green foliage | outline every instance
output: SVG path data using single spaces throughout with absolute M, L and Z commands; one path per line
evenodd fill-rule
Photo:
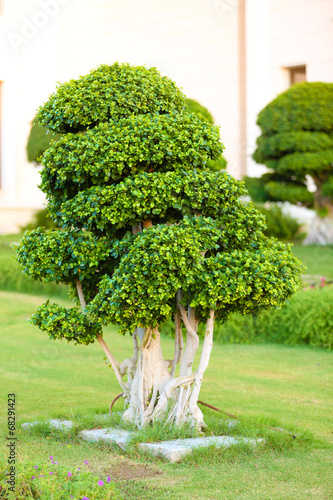
M 13 291 L 23 293 L 27 293 L 35 295 L 40 295 L 52 297 L 67 298 L 68 296 L 67 290 L 65 286 L 61 284 L 57 285 L 53 283 L 42 283 L 29 278 L 20 270 L 12 259 L 8 258 L 9 259 L 1 259 L 0 272 L 0 289 L 3 290 Z
M 30 277 L 34 279 L 42 279 L 46 282 L 51 281 L 68 283 L 72 283 L 77 280 L 84 281 L 88 281 L 94 278 L 96 272 L 100 272 L 99 268 L 109 261 L 112 246 L 110 240 L 106 237 L 98 238 L 82 231 L 62 230 L 52 230 L 48 231 L 43 228 L 39 228 L 36 230 L 26 232 L 19 245 L 16 245 L 17 259 L 24 269 L 24 272 Z
M 223 210 L 229 210 L 235 202 L 239 206 L 238 197 L 245 193 L 241 182 L 234 180 L 227 174 L 223 172 L 197 171 L 181 173 L 173 172 L 140 173 L 134 177 L 128 177 L 122 182 L 108 186 L 95 186 L 84 191 L 80 191 L 75 197 L 61 204 L 57 203 L 49 203 L 53 213 L 57 213 L 58 223 L 66 226 L 78 224 L 90 230 L 105 231 L 109 234 L 121 228 L 129 228 L 140 220 L 151 219 L 157 223 L 162 220 L 175 221 L 180 220 L 185 215 L 202 215 L 212 217 L 218 216 L 221 211 L 221 201 L 223 197 Z
M 7 483 L 8 475 L 8 468 L 1 467 L 0 472 L 1 483 L 0 490 L 0 498 L 8 500 L 40 499 L 65 500 L 69 498 L 81 499 L 85 499 L 89 498 L 97 500 L 116 500 L 121 498 L 117 490 L 113 481 L 107 482 L 107 478 L 103 476 L 103 484 L 101 488 L 98 484 L 100 478 L 81 467 L 79 469 L 74 467 L 69 469 L 62 465 L 50 463 L 38 464 L 20 461 L 16 470 L 17 478 L 15 475 L 15 492 L 11 492 Z
M 140 115 L 100 124 L 84 133 L 69 134 L 45 152 L 42 162 L 43 166 L 41 188 L 49 197 L 64 198 L 72 197 L 74 193 L 88 188 L 94 185 L 104 185 L 146 171 L 192 170 L 194 168 L 203 169 L 208 159 L 218 158 L 224 148 L 219 139 L 219 129 L 192 115 L 169 114 L 160 116 L 150 115 Z
M 192 99 L 186 99 L 187 109 L 188 112 L 193 113 L 202 118 L 208 121 L 209 123 L 214 124 L 214 120 L 211 114 L 208 109 L 201 105 L 199 102 Z M 220 171 L 226 169 L 227 163 L 226 159 L 221 155 L 219 159 L 213 160 L 209 160 L 207 163 L 208 168 L 213 171 Z
M 36 211 L 34 214 L 31 221 L 27 224 L 26 225 L 19 228 L 23 231 L 36 229 L 40 227 L 43 227 L 47 229 L 52 229 L 56 226 L 55 225 L 54 221 L 50 218 L 49 212 L 47 208 Z
M 253 156 L 258 163 L 264 163 L 266 158 L 280 158 L 282 154 L 313 152 L 320 152 L 320 151 L 333 148 L 333 138 L 330 134 L 322 132 L 302 131 L 295 131 L 291 130 L 287 132 L 276 133 L 273 135 L 265 135 L 264 133 L 257 139 L 257 148 Z
M 54 340 L 59 339 L 64 339 L 68 342 L 73 341 L 77 343 L 88 345 L 89 343 L 93 343 L 97 335 L 101 335 L 102 331 L 100 325 L 89 320 L 88 317 L 77 308 L 68 309 L 56 304 L 51 304 L 47 301 L 37 309 L 36 313 L 32 315 L 31 323 L 38 326 L 43 331 L 47 332 L 50 339 Z
M 58 141 L 62 137 L 58 134 L 54 134 L 48 130 L 44 127 L 39 125 L 37 119 L 33 119 L 32 125 L 29 136 L 27 144 L 27 153 L 28 161 L 33 162 L 38 162 L 40 157 L 53 141 Z
M 215 341 L 225 343 L 240 343 L 247 344 L 265 342 L 281 343 L 293 345 L 304 344 L 332 349 L 333 343 L 333 319 L 332 314 L 333 286 L 326 286 L 319 289 L 305 289 L 292 296 L 287 304 L 280 309 L 265 312 L 258 317 L 244 316 L 233 314 L 227 324 L 217 323 L 214 331 Z
M 314 194 L 309 191 L 304 181 L 300 179 L 287 180 L 283 175 L 271 172 L 263 174 L 260 178 L 252 177 L 245 177 L 244 181 L 252 200 L 258 203 L 264 203 L 268 201 L 288 201 L 293 204 L 300 204 L 312 208 L 314 201 Z
M 305 175 L 320 176 L 321 174 L 325 174 L 333 162 L 333 149 L 329 150 L 325 150 L 320 152 L 315 152 L 297 153 L 286 155 L 282 158 L 279 161 L 276 168 L 282 173 L 292 173 Z
M 87 316 L 75 308 L 69 310 L 56 305 L 44 304 L 32 320 L 53 338 L 64 338 L 81 343 L 92 342 L 100 327 L 95 325 L 117 322 L 124 333 L 138 326 L 152 327 L 170 317 L 177 307 L 177 290 L 182 289 L 184 305 L 192 304 L 199 319 L 205 319 L 211 307 L 224 320 L 235 310 L 254 314 L 269 307 L 281 305 L 299 286 L 302 266 L 286 246 L 263 235 L 265 225 L 263 217 L 251 204 L 245 206 L 238 198 L 246 193 L 243 184 L 222 172 L 212 172 L 211 160 L 223 162 L 219 129 L 204 118 L 187 111 L 185 98 L 172 81 L 160 75 L 157 70 L 117 63 L 111 66 L 103 65 L 85 76 L 61 85 L 37 114 L 39 122 L 51 130 L 65 134 L 44 153 L 41 188 L 47 195 L 49 202 L 48 208 L 53 219 L 61 228 L 47 231 L 39 228 L 26 234 L 17 249 L 17 258 L 28 276 L 46 281 L 59 281 L 69 284 L 72 296 L 78 301 L 75 285 L 82 283 Z M 136 234 L 142 223 L 146 229 Z
M 289 240 L 289 241 L 294 239 L 300 227 L 300 224 L 288 214 L 284 214 L 279 206 L 275 205 L 272 205 L 268 208 L 262 205 L 256 204 L 256 208 L 265 216 L 267 228 L 264 230 L 264 234 L 269 237 L 274 237 L 280 240 Z
M 208 110 L 208 109 L 201 105 L 198 101 L 191 99 L 186 99 L 186 107 L 188 112 L 193 113 L 197 115 L 202 117 L 209 122 L 209 123 L 214 124 L 214 120 L 212 115 L 211 114 Z
M 324 197 L 328 197 L 333 198 L 333 175 L 330 175 L 325 183 L 323 184 L 322 189 L 322 193 Z
M 182 111 L 186 106 L 185 96 L 168 77 L 162 77 L 156 68 L 137 67 L 133 70 L 132 65 L 115 63 L 111 66 L 102 65 L 92 71 L 87 75 L 63 84 L 58 85 L 56 92 L 52 94 L 46 104 L 40 108 L 37 117 L 40 123 L 48 129 L 61 133 L 67 133 L 71 131 L 78 131 L 88 128 L 92 128 L 98 123 L 144 114 L 162 114 Z
M 314 131 L 332 133 L 333 97 L 333 83 L 311 82 L 305 82 L 293 86 L 281 94 L 264 108 L 259 114 L 257 122 L 263 133 L 270 135 L 276 133 L 295 131 Z
M 207 163 L 208 168 L 213 171 L 220 171 L 226 169 L 227 165 L 227 161 L 222 154 L 217 160 L 209 160 Z
M 301 204 L 307 207 L 312 207 L 314 202 L 314 194 L 308 190 L 305 185 L 289 182 L 285 182 L 269 181 L 265 186 L 265 190 L 271 200 L 280 201 L 288 201 L 293 204 Z
M 139 234 L 133 242 L 128 252 L 122 259 L 112 278 L 105 277 L 100 284 L 100 291 L 88 307 L 88 311 L 93 319 L 104 323 L 115 322 L 123 326 L 123 331 L 132 331 L 139 326 L 154 326 L 166 320 L 175 310 L 175 294 L 180 287 L 184 293 L 184 303 L 196 308 L 196 314 L 204 320 L 210 308 L 215 309 L 217 315 L 226 320 L 231 312 L 237 310 L 247 313 L 255 314 L 263 309 L 283 303 L 287 297 L 296 291 L 300 285 L 299 274 L 303 268 L 299 261 L 292 256 L 290 248 L 276 241 L 265 238 L 259 230 L 262 226 L 262 219 L 254 209 L 251 215 L 250 207 L 240 205 L 233 211 L 226 211 L 223 217 L 214 220 L 202 217 L 194 218 L 185 218 L 177 225 L 162 227 L 156 226 Z
M 332 192 L 329 186 L 329 180 L 331 176 L 333 161 L 333 84 L 316 82 L 312 83 L 305 82 L 301 84 L 295 85 L 280 95 L 270 103 L 259 113 L 257 122 L 263 134 L 257 139 L 257 148 L 253 155 L 254 160 L 265 165 L 273 172 L 263 175 L 260 181 L 255 180 L 247 182 L 253 200 L 259 202 L 270 201 L 287 201 L 309 207 L 314 206 L 318 213 L 323 207 L 333 205 Z M 317 196 L 307 190 L 306 176 L 311 176 L 317 188 Z

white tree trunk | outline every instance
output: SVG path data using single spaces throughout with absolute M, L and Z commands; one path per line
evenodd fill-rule
M 131 384 L 129 400 L 129 406 L 123 416 L 124 420 L 132 422 L 139 426 L 143 425 L 151 420 L 155 407 L 157 399 L 163 392 L 167 384 L 172 378 L 167 369 L 167 364 L 164 360 L 161 347 L 160 336 L 158 329 L 146 329 L 145 334 L 141 342 L 135 375 Z
M 176 378 L 174 367 L 175 360 L 180 360 L 179 352 L 182 344 L 179 334 L 179 323 L 176 329 L 175 348 L 175 356 L 171 364 L 163 359 L 158 329 L 153 330 L 147 329 L 141 343 L 138 361 L 135 374 L 129 393 L 129 405 L 123 416 L 124 420 L 129 421 L 138 426 L 142 426 L 150 422 L 163 418 L 171 424 L 180 425 L 188 421 L 199 430 L 205 426 L 202 413 L 197 404 L 204 373 L 208 365 L 213 342 L 214 310 L 211 310 L 207 322 L 205 335 L 199 365 L 196 371 L 192 372 L 194 357 L 199 345 L 199 339 L 197 333 L 197 322 L 195 318 L 195 311 L 190 307 L 187 314 L 182 307 L 182 315 L 187 331 L 187 343 L 184 356 L 181 363 L 180 375 Z M 166 368 L 171 365 L 170 373 Z
M 333 216 L 322 217 L 316 216 L 312 222 L 310 228 L 309 232 L 307 236 L 303 242 L 303 245 L 308 245 L 312 244 L 321 245 L 329 245 L 333 244 Z

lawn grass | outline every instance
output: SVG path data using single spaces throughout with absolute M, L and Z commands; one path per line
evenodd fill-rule
M 14 259 L 15 253 L 11 245 L 19 242 L 22 235 L 20 234 L 16 234 L 12 235 L 0 235 L 0 290 L 5 290 L 38 295 L 46 295 L 50 297 L 58 297 L 67 298 L 67 288 L 65 285 L 52 283 L 44 283 L 31 279 L 24 274 L 18 264 Z
M 300 259 L 307 268 L 306 272 L 307 274 L 316 275 L 327 278 L 333 281 L 333 246 L 326 246 L 322 247 L 314 245 L 306 246 L 299 244 L 295 244 L 292 251 L 296 257 Z
M 85 425 L 101 425 L 95 413 L 107 413 L 112 398 L 121 392 L 111 370 L 105 366 L 103 353 L 98 345 L 76 346 L 60 341 L 50 341 L 45 334 L 28 323 L 28 317 L 42 301 L 41 297 L 5 292 L 0 292 L 0 385 L 2 389 L 1 420 L 1 455 L 5 460 L 7 430 L 5 425 L 7 393 L 15 393 L 17 398 L 17 463 L 44 465 L 51 455 L 68 470 L 83 466 L 85 460 L 89 462 L 88 470 L 100 478 L 112 475 L 123 498 L 138 499 L 254 499 L 329 499 L 333 497 L 332 472 L 333 357 L 332 353 L 308 347 L 293 347 L 270 345 L 215 345 L 205 377 L 200 399 L 238 416 L 238 428 L 230 432 L 252 436 L 265 436 L 267 443 L 254 449 L 247 447 L 220 451 L 209 449 L 198 452 L 179 464 L 171 464 L 147 456 L 133 447 L 126 452 L 104 445 L 94 445 L 78 440 L 76 431 L 63 435 L 56 432 L 36 431 L 33 435 L 20 430 L 19 424 L 28 420 L 62 417 L 74 420 L 78 429 Z M 105 338 L 116 358 L 120 360 L 131 354 L 131 339 L 119 336 L 113 327 L 105 331 Z M 224 430 L 225 415 L 207 410 L 204 415 L 210 430 Z M 164 357 L 171 357 L 173 350 L 173 339 L 163 338 Z M 295 440 L 289 434 L 270 431 L 267 426 L 279 426 L 298 435 Z M 146 434 L 147 440 L 154 437 L 150 429 Z M 116 406 L 116 411 L 123 408 L 120 400 Z

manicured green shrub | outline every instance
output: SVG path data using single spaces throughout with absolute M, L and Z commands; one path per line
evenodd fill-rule
M 213 117 L 207 108 L 201 105 L 198 101 L 191 99 L 186 99 L 186 103 L 188 111 L 191 113 L 193 113 L 202 117 L 209 122 L 209 123 L 214 124 L 214 119 Z
M 44 127 L 38 124 L 36 117 L 32 123 L 32 124 L 27 144 L 27 153 L 28 161 L 37 163 L 44 152 L 50 145 L 51 141 L 56 141 L 60 139 L 60 134 L 55 134 L 49 131 Z
M 186 99 L 186 103 L 188 111 L 197 115 L 203 118 L 209 122 L 209 123 L 214 124 L 214 118 L 206 107 L 202 106 L 198 101 L 191 99 Z M 216 160 L 210 160 L 206 163 L 210 169 L 214 171 L 218 171 L 226 169 L 227 165 L 227 162 L 223 155 L 220 155 L 220 158 Z
M 24 226 L 20 227 L 21 231 L 31 230 L 36 229 L 39 227 L 44 227 L 48 229 L 51 229 L 55 227 L 55 223 L 54 222 L 49 215 L 47 207 L 46 209 L 42 209 L 35 212 L 30 222 Z
M 62 284 L 57 285 L 53 283 L 44 283 L 28 278 L 17 266 L 13 259 L 9 258 L 10 259 L 1 259 L 0 272 L 0 290 L 17 292 L 20 293 L 24 293 L 54 297 L 64 298 L 68 298 L 67 288 Z
M 272 310 L 257 317 L 244 316 L 234 313 L 226 324 L 218 323 L 215 330 L 215 342 L 227 343 L 251 344 L 260 343 L 279 343 L 292 345 L 306 344 L 331 349 L 333 345 L 333 312 L 332 308 L 333 298 L 333 286 L 327 285 L 322 281 L 318 288 L 308 288 L 300 291 L 289 299 L 289 303 L 285 305 L 280 309 Z
M 255 207 L 265 216 L 267 229 L 263 232 L 268 236 L 277 238 L 281 240 L 290 240 L 288 241 L 294 240 L 299 230 L 300 224 L 296 220 L 289 215 L 283 213 L 281 207 L 274 204 L 269 207 L 265 207 L 264 205 L 260 204 L 255 204 Z
M 28 277 L 18 268 L 14 258 L 14 252 L 11 246 L 14 241 L 19 241 L 21 236 L 16 234 L 14 235 L 6 235 L 0 237 L 0 290 L 7 291 L 11 291 L 21 293 L 25 293 L 63 298 L 68 298 L 67 288 L 61 284 L 58 285 L 54 283 L 44 283 L 40 281 L 36 281 Z
M 333 243 L 333 221 L 332 217 L 333 197 L 332 183 L 333 171 L 333 83 L 306 82 L 293 86 L 279 96 L 270 103 L 259 113 L 257 122 L 262 133 L 257 142 L 257 148 L 253 155 L 256 162 L 266 165 L 271 170 L 260 178 L 252 179 L 246 177 L 245 181 L 253 201 L 261 202 L 270 201 L 285 201 L 310 208 L 314 208 L 317 212 L 318 216 L 311 227 L 306 243 L 329 244 Z M 307 181 L 310 176 L 316 188 L 314 193 L 309 191 Z

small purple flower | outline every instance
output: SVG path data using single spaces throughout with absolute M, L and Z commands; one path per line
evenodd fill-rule
M 45 477 L 45 475 L 42 475 L 38 476 L 38 478 L 43 477 Z
M 107 482 L 109 483 L 111 481 L 111 477 L 107 477 Z
M 89 500 L 89 498 L 85 496 L 84 497 L 83 496 L 81 500 Z
M 53 456 L 49 456 L 50 459 L 53 460 Z
M 50 463 L 55 464 L 59 463 L 57 462 L 59 461 L 53 461 Z
M 97 484 L 100 486 L 103 486 L 104 484 L 105 483 L 101 480 L 99 480 Z
M 89 464 L 87 460 L 85 460 L 84 463 L 88 465 L 89 465 Z
M 53 473 L 54 472 L 50 472 L 49 475 L 52 475 Z
M 31 479 L 35 479 L 35 476 L 32 476 Z
M 72 474 L 69 470 L 68 474 L 68 478 L 72 476 Z
M 37 465 L 33 468 L 37 469 L 39 467 Z

